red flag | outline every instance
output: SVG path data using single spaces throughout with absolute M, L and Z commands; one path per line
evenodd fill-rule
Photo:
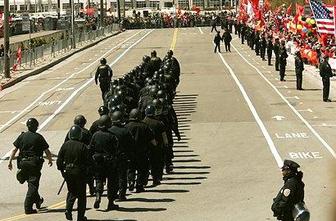
M 292 7 L 291 9 L 292 5 L 292 2 L 287 9 L 286 12 L 287 15 L 290 15 L 292 11 Z
M 264 12 L 266 12 L 270 10 L 271 9 L 271 5 L 270 0 L 265 0 L 264 3 L 264 7 L 263 8 Z
M 22 51 L 21 47 L 19 47 L 16 55 L 17 57 L 17 63 L 20 64 L 21 64 L 22 56 Z
M 296 4 L 296 15 L 302 16 L 304 13 L 304 7 L 301 5 L 297 3 Z

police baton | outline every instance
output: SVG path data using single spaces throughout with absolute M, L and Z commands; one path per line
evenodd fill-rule
M 57 194 L 58 196 L 60 194 L 63 188 L 65 183 L 65 179 L 64 179 Z

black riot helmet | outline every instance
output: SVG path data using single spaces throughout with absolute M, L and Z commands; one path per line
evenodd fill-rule
M 37 130 L 39 125 L 38 121 L 34 118 L 29 118 L 26 123 L 26 125 L 29 131 L 33 132 L 37 132 L 35 131 Z
M 151 53 L 152 58 L 153 57 L 156 57 L 157 55 L 157 53 L 154 49 Z
M 166 96 L 163 90 L 159 90 L 157 93 L 157 98 L 165 98 Z
M 140 120 L 140 114 L 139 110 L 135 108 L 136 109 L 132 109 L 129 115 L 129 119 L 132 120 Z
M 82 128 L 81 130 L 80 126 L 76 125 L 73 125 L 70 129 L 69 133 L 68 134 L 68 138 L 71 140 L 81 140 L 82 136 Z
M 146 55 L 143 57 L 143 62 L 146 63 L 148 63 L 150 61 L 150 57 Z
M 155 114 L 155 107 L 152 105 L 148 105 L 145 110 L 145 115 L 149 117 L 156 115 Z
M 152 102 L 152 104 L 155 108 L 155 116 L 158 116 L 162 114 L 163 105 L 161 101 L 158 99 L 154 99 Z
M 85 117 L 82 115 L 77 115 L 74 119 L 74 124 L 79 126 L 83 128 L 85 125 L 87 121 Z
M 102 115 L 99 120 L 98 127 L 99 129 L 104 130 L 105 130 L 111 127 L 111 122 L 112 124 L 110 117 L 107 115 Z
M 101 58 L 103 59 L 100 59 L 100 63 L 103 65 L 106 65 L 107 62 L 105 58 Z
M 117 111 L 113 112 L 111 117 L 113 125 L 114 124 L 121 124 L 121 123 L 123 119 L 123 115 L 121 111 Z
M 105 106 L 100 106 L 98 110 L 98 112 L 100 116 L 107 115 L 109 111 L 107 107 Z

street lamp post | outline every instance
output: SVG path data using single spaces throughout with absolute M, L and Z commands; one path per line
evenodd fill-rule
M 76 47 L 75 37 L 74 26 L 75 25 L 74 22 L 75 24 L 74 17 L 74 0 L 70 0 L 71 6 L 71 31 L 72 39 L 71 44 L 73 49 L 77 48 Z
M 4 0 L 4 38 L 4 73 L 6 78 L 10 78 L 10 67 L 9 52 L 10 54 L 9 47 L 9 0 Z
M 102 28 L 104 25 L 104 0 L 100 0 L 100 27 Z

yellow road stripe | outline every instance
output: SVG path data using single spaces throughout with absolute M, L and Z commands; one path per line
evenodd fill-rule
M 174 51 L 176 44 L 177 38 L 178 28 L 175 28 L 173 38 L 170 49 L 173 51 Z
M 14 221 L 23 219 L 29 216 L 32 216 L 30 215 L 23 214 L 19 215 L 3 219 L 0 220 L 1 221 Z M 65 206 L 65 201 L 63 201 L 52 205 L 46 208 L 49 209 L 57 209 L 61 208 Z

